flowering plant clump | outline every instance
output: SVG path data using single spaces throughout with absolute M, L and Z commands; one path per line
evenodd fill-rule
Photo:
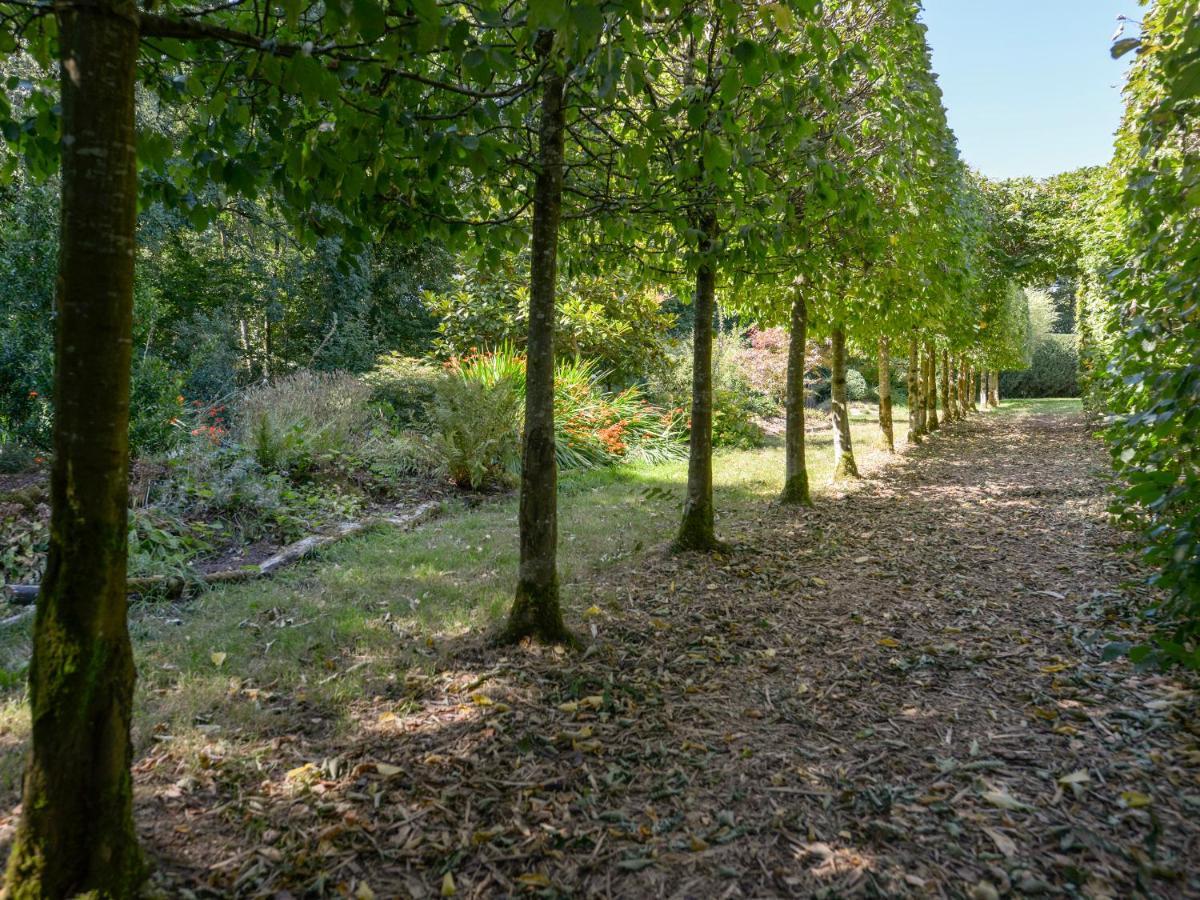
M 174 427 L 186 430 L 191 437 L 200 438 L 215 447 L 220 447 L 227 437 L 229 432 L 225 419 L 226 406 L 220 403 L 207 404 L 195 399 L 192 403 L 193 408 L 190 414 L 191 423 L 186 423 L 178 416 L 172 418 L 169 423 Z M 177 400 L 182 407 L 186 404 L 183 396 L 179 396 Z M 180 414 L 186 414 L 183 409 Z

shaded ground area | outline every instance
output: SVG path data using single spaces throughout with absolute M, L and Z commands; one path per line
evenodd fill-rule
M 615 566 L 590 588 L 592 604 L 576 624 L 590 639 L 585 653 L 488 648 L 479 637 L 427 643 L 431 664 L 381 680 L 349 711 L 354 727 L 334 732 L 303 713 L 304 693 L 280 695 L 230 679 L 229 703 L 278 704 L 289 728 L 251 750 L 215 741 L 186 766 L 164 741 L 135 765 L 144 838 L 161 866 L 157 883 L 172 896 L 489 896 L 517 894 L 636 897 L 941 896 L 1072 893 L 1095 897 L 1200 895 L 1200 733 L 1194 696 L 1175 680 L 1100 659 L 1104 643 L 1129 631 L 1127 578 L 1134 573 L 1104 515 L 1100 452 L 1079 416 L 1057 413 L 978 416 L 813 511 L 764 507 L 758 519 L 723 523 L 736 548 L 727 558 L 673 557 L 663 552 Z

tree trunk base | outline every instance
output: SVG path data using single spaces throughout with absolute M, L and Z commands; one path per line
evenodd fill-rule
M 838 481 L 859 479 L 860 475 L 853 455 L 849 453 L 844 453 L 838 461 L 833 474 L 833 480 Z
M 707 514 L 699 510 L 687 510 L 679 531 L 671 546 L 672 552 L 694 552 L 709 553 L 727 550 L 729 546 L 715 538 L 711 512 Z
M 779 498 L 779 502 L 786 505 L 794 505 L 813 506 L 812 500 L 807 477 L 795 476 L 786 481 Z
M 42 900 L 47 897 L 76 896 L 76 891 L 68 885 L 66 894 L 62 893 L 61 878 L 47 873 L 47 848 L 39 846 L 29 840 L 29 835 L 18 831 L 5 872 L 6 889 L 4 893 L 5 900 Z M 112 848 L 127 848 L 124 859 L 106 859 L 104 872 L 89 880 L 83 896 L 122 898 L 135 896 L 149 874 L 149 868 L 138 847 L 135 831 L 130 821 L 128 831 L 123 840 L 109 840 Z M 55 855 L 55 848 L 49 848 L 51 857 Z
M 516 644 L 526 639 L 550 645 L 578 646 L 578 641 L 565 625 L 561 612 L 557 577 L 550 587 L 536 586 L 525 581 L 519 582 L 507 624 L 499 636 L 500 644 Z

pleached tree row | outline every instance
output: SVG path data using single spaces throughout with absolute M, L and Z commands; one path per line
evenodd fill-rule
M 0 3 L 0 52 L 41 73 L 0 95 L 1 172 L 23 164 L 39 176 L 62 170 L 51 536 L 48 570 L 39 596 L 30 682 L 33 734 L 21 820 L 5 881 L 11 897 L 133 896 L 144 874 L 132 823 L 130 718 L 134 673 L 125 619 L 129 382 L 134 253 L 138 206 L 161 204 L 203 228 L 232 197 L 268 197 L 304 242 L 336 234 L 350 250 L 384 232 L 436 239 L 483 262 L 527 248 L 529 306 L 518 573 L 505 639 L 571 642 L 559 595 L 554 417 L 555 308 L 559 274 L 638 265 L 644 280 L 692 300 L 695 316 L 689 471 L 676 547 L 701 552 L 720 550 L 712 491 L 713 325 L 717 306 L 790 331 L 784 502 L 812 502 L 804 460 L 804 370 L 810 341 L 830 342 L 837 476 L 856 476 L 846 391 L 846 356 L 879 354 L 881 428 L 894 447 L 890 360 L 908 358 L 910 439 L 917 440 L 996 398 L 995 371 L 1020 362 L 1029 319 L 991 235 L 986 203 L 955 151 L 914 0 L 782 0 L 754 5 L 714 0 L 480 2 L 391 2 L 165 5 L 148 12 L 129 0 L 67 4 Z

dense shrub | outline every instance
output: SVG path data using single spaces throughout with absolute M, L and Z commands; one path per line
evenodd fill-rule
M 866 379 L 862 373 L 856 369 L 848 368 L 846 372 L 846 382 L 847 398 L 849 401 L 860 402 L 866 400 L 869 395 L 869 391 Z
M 556 307 L 556 345 L 560 358 L 596 360 L 609 381 L 626 385 L 660 362 L 665 349 L 662 337 L 673 329 L 675 318 L 664 309 L 664 299 L 656 287 L 644 283 L 631 272 L 616 271 L 601 276 L 581 274 L 560 277 Z M 464 357 L 487 347 L 510 346 L 521 352 L 528 330 L 527 259 L 514 256 L 487 270 L 468 268 L 455 277 L 453 290 L 427 294 L 424 301 L 440 322 L 437 349 L 447 355 Z
M 371 399 L 382 406 L 391 422 L 401 428 L 412 427 L 424 421 L 428 414 L 428 405 L 434 399 L 438 381 L 442 373 L 437 366 L 426 361 L 396 353 L 390 353 L 379 357 L 374 368 L 363 376 L 363 380 L 371 389 Z
M 788 333 L 781 327 L 767 329 L 751 328 L 744 344 L 736 348 L 734 355 L 738 369 L 748 385 L 773 406 L 773 413 L 778 415 L 786 403 L 788 356 Z
M 33 469 L 41 458 L 30 448 L 22 444 L 0 439 L 0 474 L 19 473 Z
M 369 402 L 372 388 L 347 373 L 323 373 L 301 370 L 270 384 L 251 389 L 242 396 L 238 404 L 236 433 L 238 442 L 252 451 L 259 465 L 268 470 L 300 471 L 354 450 L 367 439 L 373 415 Z
M 715 342 L 713 357 L 713 443 L 715 447 L 753 447 L 762 445 L 764 433 L 755 420 L 759 416 L 777 414 L 778 409 L 772 400 L 751 385 L 739 362 L 739 354 L 742 348 L 741 339 L 733 335 L 722 335 Z M 673 350 L 660 366 L 654 369 L 647 380 L 646 395 L 656 404 L 671 409 L 690 412 L 692 383 L 692 358 L 689 345 L 681 345 Z
M 154 356 L 137 356 L 133 363 L 131 388 L 129 434 L 131 455 L 140 456 L 163 452 L 179 443 L 181 432 L 176 425 L 183 403 L 181 377 L 162 360 Z
M 1000 390 L 1002 397 L 1021 398 L 1070 397 L 1079 396 L 1077 339 L 1075 335 L 1055 334 L 1045 334 L 1039 336 L 1035 343 L 1029 368 L 1021 371 L 1007 371 L 1001 373 Z

